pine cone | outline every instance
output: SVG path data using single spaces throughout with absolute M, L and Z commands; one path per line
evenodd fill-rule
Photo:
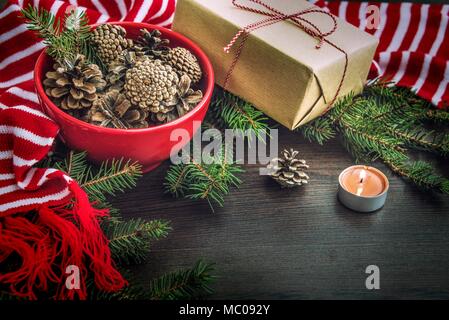
M 84 120 L 87 114 L 90 109 L 72 109 L 70 110 L 66 110 L 65 112 L 75 118 L 79 119 Z
M 97 47 L 98 51 L 98 55 L 105 64 L 109 64 L 120 56 L 124 50 L 133 46 L 133 41 L 130 39 L 126 39 L 126 30 L 121 26 L 109 24 L 102 24 L 97 27 L 93 32 L 92 43 Z
M 138 51 L 144 54 L 153 59 L 161 58 L 167 55 L 170 49 L 168 46 L 170 40 L 161 38 L 161 32 L 157 29 L 150 31 L 146 29 L 140 29 L 141 35 L 136 42 L 136 47 Z
M 285 187 L 293 187 L 302 185 L 308 183 L 309 176 L 303 171 L 309 168 L 305 160 L 301 160 L 296 158 L 299 152 L 292 149 L 289 150 L 283 150 L 281 158 L 275 158 L 271 160 L 267 167 L 270 172 L 270 176 L 282 186 Z
M 123 94 L 116 90 L 111 90 L 95 101 L 87 116 L 87 122 L 97 125 L 105 127 L 125 129 L 134 128 L 145 128 L 149 126 L 146 120 L 148 113 L 140 108 L 132 107 L 130 103 Z
M 184 48 L 180 47 L 173 48 L 175 49 L 170 49 L 165 59 L 167 63 L 173 67 L 180 77 L 184 74 L 188 75 L 194 84 L 198 83 L 202 77 L 202 73 L 201 68 L 196 57 L 188 50 Z
M 179 79 L 177 75 L 170 66 L 162 64 L 161 60 L 150 60 L 147 56 L 139 60 L 133 68 L 128 70 L 126 74 L 125 93 L 132 104 L 137 105 L 141 108 L 154 113 L 171 111 L 174 107 L 172 101 L 176 98 L 177 86 Z
M 106 83 L 101 71 L 97 65 L 93 64 L 87 64 L 83 55 L 78 55 L 73 63 L 69 63 L 65 66 L 62 66 L 57 63 L 53 66 L 55 71 L 50 71 L 46 73 L 46 78 L 43 83 L 45 88 L 46 94 L 59 106 L 65 110 L 89 108 L 97 97 L 97 93 L 105 88 Z
M 150 113 L 150 118 L 153 122 L 160 123 L 164 123 L 172 121 L 184 115 L 194 108 L 203 98 L 203 94 L 201 90 L 197 90 L 195 91 L 190 87 L 191 83 L 191 79 L 186 75 L 182 75 L 177 88 L 177 98 L 173 102 L 175 106 L 172 111 L 164 112 Z
M 124 87 L 126 75 L 127 70 L 133 68 L 138 60 L 143 58 L 141 56 L 137 55 L 135 51 L 125 50 L 122 55 L 120 55 L 117 59 L 110 63 L 108 68 L 108 72 L 106 76 L 107 84 L 107 90 L 115 90 L 122 91 Z

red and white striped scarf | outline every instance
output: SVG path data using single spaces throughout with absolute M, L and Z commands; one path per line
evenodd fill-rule
M 449 107 L 449 28 L 448 24 L 449 16 L 449 4 L 423 4 L 403 2 L 398 3 L 355 2 L 312 0 L 316 5 L 322 7 L 359 28 L 378 37 L 380 41 L 375 57 L 375 66 L 372 75 L 377 74 L 393 80 L 397 85 L 410 88 L 420 96 L 441 108 Z M 376 5 L 380 10 L 380 23 L 377 29 L 367 29 L 366 18 L 368 5 Z
M 19 257 L 21 260 L 17 269 L 0 274 L 0 289 L 4 286 L 15 295 L 31 299 L 37 299 L 40 292 L 46 292 L 53 283 L 58 288 L 55 298 L 60 299 L 87 298 L 85 278 L 91 273 L 98 288 L 105 291 L 117 291 L 127 283 L 113 265 L 107 239 L 101 230 L 98 219 L 106 215 L 107 211 L 94 209 L 89 202 L 87 195 L 69 176 L 55 169 L 43 169 L 32 167 L 40 160 L 45 157 L 51 148 L 58 131 L 58 126 L 41 111 L 32 80 L 34 64 L 44 46 L 43 41 L 27 30 L 23 20 L 18 16 L 21 9 L 30 3 L 47 9 L 59 17 L 63 16 L 69 5 L 73 4 L 85 9 L 92 23 L 119 20 L 146 21 L 166 26 L 170 25 L 175 5 L 174 0 L 156 0 L 152 1 L 132 0 L 102 1 L 96 0 L 48 1 L 16 1 L 9 2 L 0 14 L 0 220 L 0 265 L 12 257 Z M 66 267 L 76 265 L 80 271 L 81 290 L 71 290 L 65 286 Z

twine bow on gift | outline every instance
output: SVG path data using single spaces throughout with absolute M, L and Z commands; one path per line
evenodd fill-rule
M 345 60 L 344 68 L 340 82 L 334 97 L 324 112 L 327 112 L 337 99 L 342 87 L 346 75 L 348 64 L 348 56 L 346 52 L 337 45 L 326 38 L 337 30 L 337 19 L 330 13 L 314 7 L 290 14 L 286 14 L 274 8 L 260 0 L 246 0 L 261 6 L 267 10 L 267 11 L 243 5 L 236 0 L 232 0 L 232 4 L 236 7 L 243 10 L 256 13 L 267 16 L 267 18 L 257 22 L 248 25 L 239 30 L 230 42 L 224 49 L 225 53 L 229 53 L 231 49 L 240 38 L 240 42 L 232 62 L 225 79 L 223 87 L 226 89 L 232 74 L 237 64 L 248 37 L 250 33 L 260 28 L 266 27 L 279 22 L 290 20 L 298 27 L 314 38 L 319 40 L 315 48 L 320 49 L 325 42 L 344 54 Z M 303 17 L 310 14 L 318 14 L 330 17 L 333 23 L 331 30 L 327 32 L 323 32 L 313 23 Z

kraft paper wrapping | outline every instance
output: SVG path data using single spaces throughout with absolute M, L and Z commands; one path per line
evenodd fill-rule
M 343 73 L 345 59 L 343 54 L 325 42 L 320 49 L 315 49 L 318 41 L 289 21 L 283 21 L 254 31 L 250 34 L 228 84 L 228 90 L 253 104 L 269 116 L 288 128 L 293 129 L 310 121 L 319 116 L 324 112 L 335 95 Z M 173 29 L 194 41 L 204 50 L 213 64 L 217 84 L 222 85 L 234 57 L 238 44 L 234 46 L 228 55 L 223 49 L 242 27 L 266 18 L 266 16 L 242 10 L 233 6 L 231 0 L 178 0 L 174 18 Z M 338 20 L 337 31 L 326 38 L 347 52 L 349 60 L 348 68 L 339 97 L 343 96 L 351 92 L 358 93 L 362 91 L 378 42 L 377 38 L 362 31 L 342 20 Z M 316 6 L 301 0 L 265 0 L 266 3 L 285 13 L 293 13 Z M 308 14 L 305 18 L 319 27 L 322 32 L 328 32 L 333 25 L 330 17 L 318 14 Z M 242 0 L 246 4 L 255 6 Z

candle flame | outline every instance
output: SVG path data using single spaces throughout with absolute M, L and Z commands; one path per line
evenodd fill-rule
M 365 179 L 367 174 L 366 170 L 362 169 L 359 174 L 360 183 L 364 183 L 363 182 Z
M 364 186 L 363 183 L 366 178 L 367 173 L 366 170 L 362 169 L 359 174 L 359 186 L 357 188 L 356 195 L 359 196 L 361 195 L 364 190 Z

